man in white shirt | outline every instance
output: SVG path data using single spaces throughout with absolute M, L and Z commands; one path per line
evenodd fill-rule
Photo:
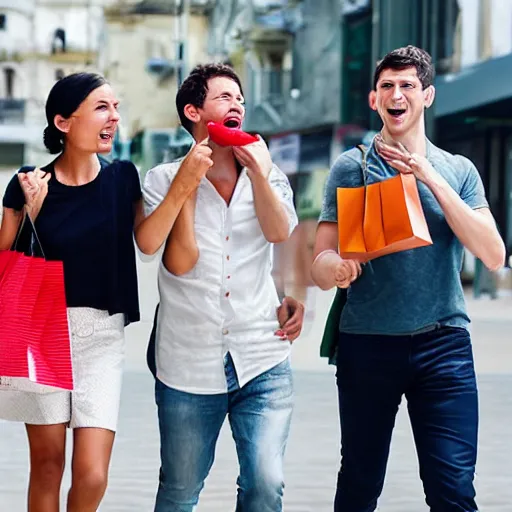
M 135 234 L 142 252 L 153 253 L 165 242 L 165 247 L 158 275 L 160 302 L 156 332 L 156 391 L 161 439 L 161 470 L 155 512 L 192 512 L 213 462 L 216 442 L 224 420 L 228 415 L 239 458 L 240 474 L 238 479 L 237 512 L 278 512 L 282 511 L 283 477 L 283 459 L 293 407 L 293 387 L 289 358 L 291 343 L 300 333 L 303 315 L 296 314 L 280 328 L 277 317 L 278 297 L 271 273 L 273 244 L 287 240 L 297 223 L 292 191 L 287 178 L 272 162 L 268 149 L 263 140 L 241 147 L 221 147 L 207 140 L 207 122 L 212 121 L 239 128 L 245 113 L 240 80 L 229 66 L 211 64 L 196 67 L 180 87 L 176 102 L 181 121 L 197 142 L 183 161 L 160 165 L 147 173 L 143 189 L 147 220 L 144 231 Z M 182 206 L 177 214 L 173 205 L 179 196 Z

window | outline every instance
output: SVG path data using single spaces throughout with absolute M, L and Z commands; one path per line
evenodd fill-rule
M 457 27 L 460 14 L 460 9 L 457 0 L 450 0 L 439 4 L 439 17 L 437 39 L 436 72 L 441 75 L 445 73 L 454 71 L 456 67 L 455 56 L 457 49 L 457 39 L 460 35 Z
M 183 82 L 185 78 L 184 73 L 184 66 L 185 50 L 184 43 L 180 42 L 178 46 L 177 59 L 177 63 L 176 63 L 178 67 L 177 72 L 177 79 L 178 87 L 180 87 Z
M 4 69 L 5 85 L 6 97 L 8 99 L 12 99 L 14 94 L 14 88 L 15 70 L 12 68 L 7 67 L 5 68 Z
M 53 38 L 51 52 L 52 50 L 52 54 L 61 53 L 66 53 L 66 35 L 64 29 L 59 28 L 55 30 Z
M 0 30 L 6 30 L 6 24 L 7 18 L 5 14 L 0 14 Z

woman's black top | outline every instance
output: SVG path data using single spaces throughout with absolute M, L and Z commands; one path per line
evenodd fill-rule
M 36 220 L 35 225 L 46 259 L 63 261 L 67 307 L 88 307 L 107 311 L 111 314 L 124 313 L 126 324 L 140 320 L 135 250 L 133 237 L 135 204 L 141 197 L 140 179 L 136 168 L 130 161 L 115 161 L 110 163 L 100 157 L 101 169 L 94 181 L 80 186 L 66 186 L 56 179 L 53 162 L 41 169 L 52 174 L 48 184 L 48 193 Z M 24 195 L 16 174 L 7 186 L 2 206 L 21 211 L 25 202 Z M 19 172 L 30 172 L 34 167 L 23 167 Z

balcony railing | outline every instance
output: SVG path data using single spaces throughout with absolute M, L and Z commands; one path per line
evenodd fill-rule
M 23 124 L 25 117 L 25 100 L 7 99 L 0 99 L 0 124 Z

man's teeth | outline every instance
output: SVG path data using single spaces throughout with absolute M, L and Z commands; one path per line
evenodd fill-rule
M 106 133 L 101 133 L 100 136 L 103 140 L 109 140 L 113 137 L 110 134 Z

